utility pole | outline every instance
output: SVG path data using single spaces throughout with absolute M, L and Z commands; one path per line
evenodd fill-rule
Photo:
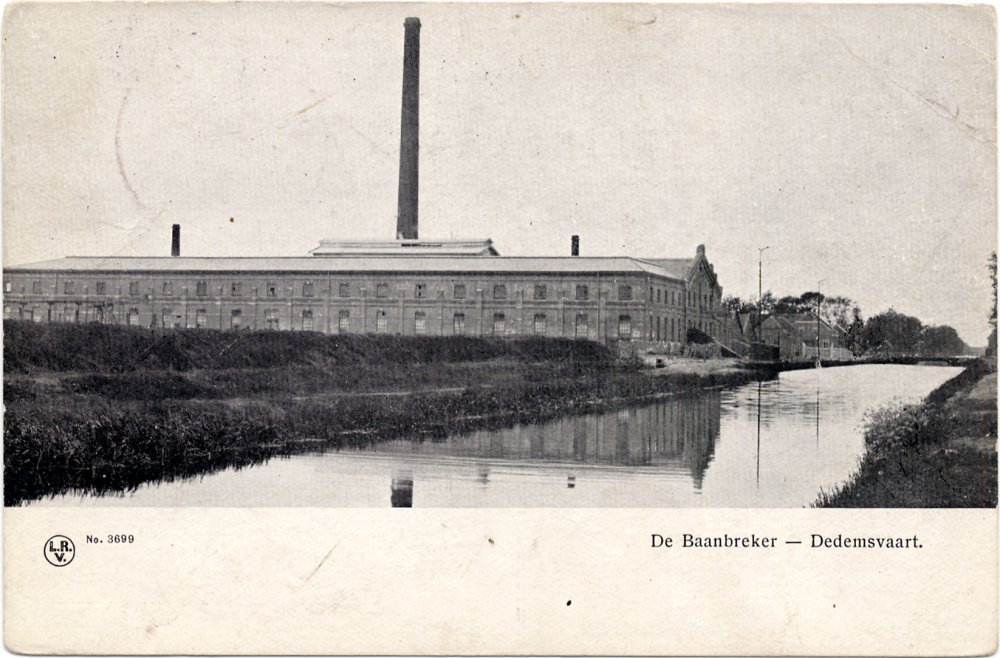
M 821 288 L 821 284 L 826 280 L 819 280 L 817 287 L 817 368 L 821 362 L 821 351 L 820 332 L 820 316 L 822 297 L 820 290 Z
M 762 248 L 758 248 L 759 254 L 759 279 L 758 302 L 758 341 L 757 339 L 758 344 L 763 344 L 762 331 L 762 257 L 763 251 L 767 250 L 770 246 L 766 246 Z

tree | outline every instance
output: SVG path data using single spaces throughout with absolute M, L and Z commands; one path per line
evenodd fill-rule
M 852 351 L 855 356 L 859 356 L 865 351 L 864 342 L 864 335 L 865 323 L 861 316 L 860 307 L 854 306 L 852 310 L 852 320 L 846 326 L 845 346 Z
M 946 325 L 934 327 L 925 327 L 921 333 L 920 342 L 920 354 L 930 356 L 953 356 L 960 355 L 966 352 L 967 346 L 959 336 L 955 329 Z
M 896 354 L 914 354 L 918 353 L 923 326 L 920 320 L 914 317 L 901 314 L 891 309 L 870 318 L 865 324 L 862 340 L 864 351 L 886 352 Z
M 988 262 L 988 266 L 990 274 L 993 291 L 993 296 L 991 314 L 989 320 L 990 325 L 996 330 L 997 324 L 997 253 L 993 252 Z

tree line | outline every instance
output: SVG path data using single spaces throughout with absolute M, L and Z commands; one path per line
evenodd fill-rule
M 918 318 L 900 313 L 891 308 L 865 320 L 859 306 L 850 298 L 842 296 L 825 296 L 817 291 L 809 291 L 797 296 L 776 297 L 771 291 L 766 291 L 760 299 L 742 299 L 730 296 L 722 301 L 727 307 L 739 312 L 745 322 L 756 323 L 758 308 L 763 316 L 786 314 L 818 313 L 825 322 L 840 327 L 845 333 L 845 346 L 857 356 L 878 355 L 954 356 L 969 353 L 970 349 L 951 326 L 924 325 Z

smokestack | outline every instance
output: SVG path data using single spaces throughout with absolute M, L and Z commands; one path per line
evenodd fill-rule
M 419 69 L 420 23 L 418 18 L 411 17 L 404 20 L 405 27 L 400 160 L 397 223 L 397 239 L 418 239 L 418 184 L 419 112 Z
M 180 257 L 180 225 L 175 223 L 172 227 L 171 257 Z
M 571 256 L 579 256 L 579 236 L 574 234 L 571 238 Z

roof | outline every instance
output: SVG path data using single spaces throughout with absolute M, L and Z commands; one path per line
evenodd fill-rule
M 4 268 L 4 272 L 130 272 L 155 273 L 199 272 L 203 273 L 250 272 L 352 273 L 361 272 L 378 272 L 382 273 L 411 272 L 431 274 L 463 273 L 476 274 L 595 274 L 599 273 L 630 274 L 647 274 L 674 279 L 681 279 L 670 272 L 649 262 L 627 257 L 495 257 L 473 258 L 462 256 L 423 257 L 419 256 L 339 256 L 335 258 L 309 257 L 69 257 Z
M 669 272 L 673 278 L 682 279 L 686 280 L 693 265 L 693 258 L 673 258 L 671 259 L 642 259 L 644 262 L 652 264 Z
M 428 257 L 451 256 L 481 257 L 499 256 L 499 252 L 494 248 L 491 238 L 481 240 L 407 240 L 352 242 L 344 242 L 332 240 L 321 240 L 320 246 L 310 251 L 313 256 L 322 257 L 366 256 L 413 256 Z
M 817 324 L 817 315 L 814 313 L 789 313 L 787 314 L 774 314 L 767 317 L 764 321 L 765 326 L 771 319 L 782 329 L 786 331 L 796 331 L 795 325 L 803 323 L 813 325 Z M 837 325 L 832 325 L 825 320 L 820 319 L 822 326 L 829 330 L 844 333 Z

